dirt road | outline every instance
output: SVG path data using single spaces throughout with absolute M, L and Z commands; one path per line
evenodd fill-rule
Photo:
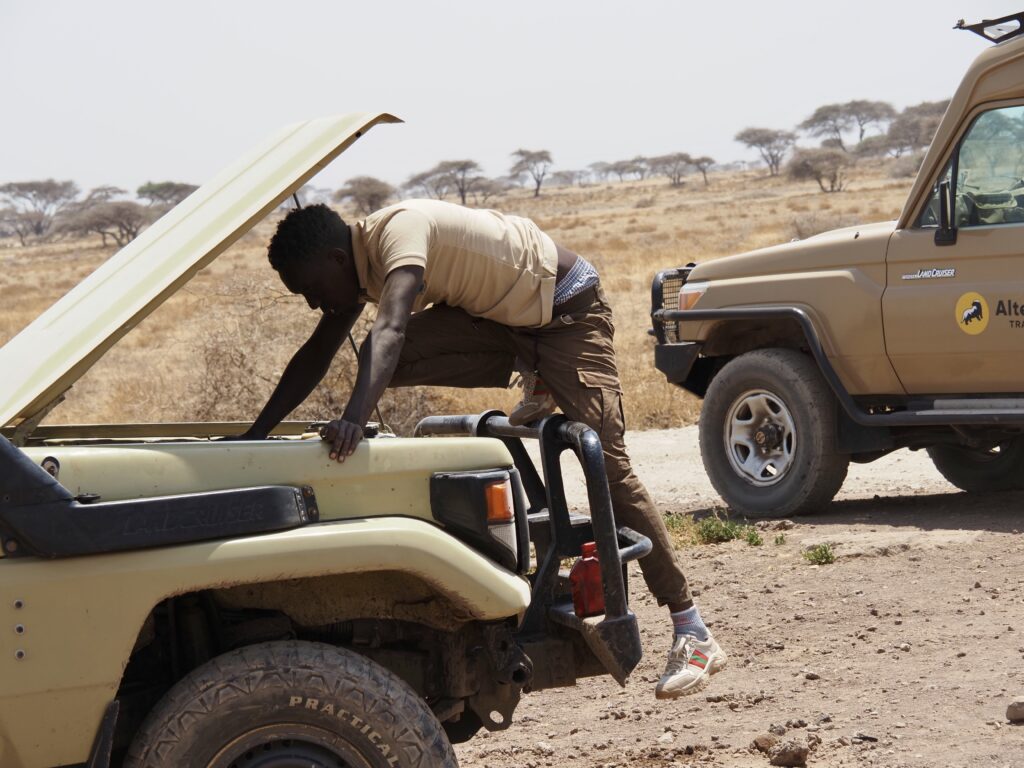
M 671 702 L 657 702 L 652 693 L 671 640 L 667 614 L 648 598 L 635 571 L 633 605 L 641 623 L 645 657 L 624 690 L 607 680 L 584 680 L 578 687 L 526 696 L 508 732 L 481 735 L 457 749 L 462 766 L 768 766 L 769 758 L 751 747 L 752 740 L 775 725 L 783 740 L 812 745 L 807 766 L 1024 766 L 1024 729 L 1005 722 L 1006 705 L 1024 692 L 1024 546 L 1020 534 L 1024 493 L 971 497 L 946 484 L 923 452 L 901 451 L 871 465 L 853 465 L 840 497 L 824 514 L 795 520 L 793 528 L 764 530 L 760 548 L 736 541 L 687 549 L 682 554 L 702 612 L 730 657 L 729 665 L 703 693 Z M 632 433 L 629 442 L 638 472 L 664 510 L 700 514 L 720 503 L 701 468 L 695 427 L 676 430 Z M 801 556 L 806 546 L 829 541 L 839 559 L 832 565 L 812 566 Z

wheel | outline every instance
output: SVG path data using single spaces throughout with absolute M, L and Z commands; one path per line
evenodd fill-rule
M 836 452 L 836 399 L 809 356 L 791 349 L 767 349 L 746 353 L 727 363 L 709 385 L 699 421 L 699 440 L 704 466 L 715 489 L 735 512 L 748 517 L 776 518 L 813 512 L 828 504 L 840 488 L 847 473 L 850 456 Z
M 456 768 L 457 760 L 439 722 L 424 701 L 402 679 L 360 655 L 325 644 L 290 641 L 254 645 L 222 655 L 201 666 L 179 681 L 152 710 L 130 747 L 123 768 L 393 768 Z
M 1024 437 L 1018 437 L 987 449 L 975 449 L 954 445 L 939 445 L 928 448 L 928 453 L 939 472 L 951 483 L 964 491 L 975 493 L 1024 489 Z

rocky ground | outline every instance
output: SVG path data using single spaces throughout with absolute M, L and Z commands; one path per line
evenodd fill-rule
M 1006 721 L 1007 705 L 1024 691 L 1024 545 L 1019 534 L 1024 493 L 970 497 L 943 481 L 924 453 L 902 451 L 870 465 L 853 465 L 840 497 L 826 512 L 812 517 L 761 524 L 764 543 L 757 548 L 740 541 L 688 548 L 681 552 L 703 614 L 731 659 L 705 692 L 671 702 L 658 702 L 652 694 L 671 640 L 668 616 L 645 594 L 635 570 L 633 605 L 641 623 L 645 657 L 624 689 L 607 679 L 584 680 L 576 687 L 525 696 L 508 731 L 480 735 L 457 749 L 462 766 L 726 766 L 738 768 L 769 765 L 770 757 L 753 746 L 755 738 L 807 748 L 807 766 L 1019 766 L 1024 764 L 1024 730 Z M 721 503 L 702 472 L 695 428 L 634 433 L 629 441 L 638 472 L 664 510 L 701 516 Z M 801 555 L 808 546 L 829 542 L 838 558 L 834 564 L 813 566 Z

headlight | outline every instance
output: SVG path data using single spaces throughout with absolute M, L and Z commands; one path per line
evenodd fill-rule
M 521 573 L 529 568 L 529 537 L 525 497 L 518 471 L 514 469 L 506 469 L 444 473 L 432 475 L 430 486 L 431 506 L 434 518 L 455 536 L 488 555 L 507 568 Z

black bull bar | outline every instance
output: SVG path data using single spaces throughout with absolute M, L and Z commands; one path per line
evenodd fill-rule
M 616 527 L 600 439 L 595 431 L 581 423 L 573 422 L 558 414 L 533 425 L 513 426 L 499 410 L 476 415 L 438 416 L 421 419 L 414 432 L 418 436 L 460 435 L 497 438 L 506 445 L 521 476 L 529 504 L 530 536 L 537 550 L 538 570 L 531 576 L 532 598 L 516 636 L 525 640 L 549 635 L 552 623 L 578 631 L 606 670 L 622 685 L 643 656 L 636 616 L 629 610 L 625 564 L 648 554 L 652 548 L 651 540 L 627 527 Z M 577 617 L 558 571 L 563 558 L 580 556 L 583 542 L 596 541 L 601 568 L 605 603 L 605 616 L 586 619 Z M 570 449 L 580 462 L 586 482 L 591 517 L 569 514 L 560 462 L 561 454 Z M 538 439 L 544 482 L 521 440 Z

